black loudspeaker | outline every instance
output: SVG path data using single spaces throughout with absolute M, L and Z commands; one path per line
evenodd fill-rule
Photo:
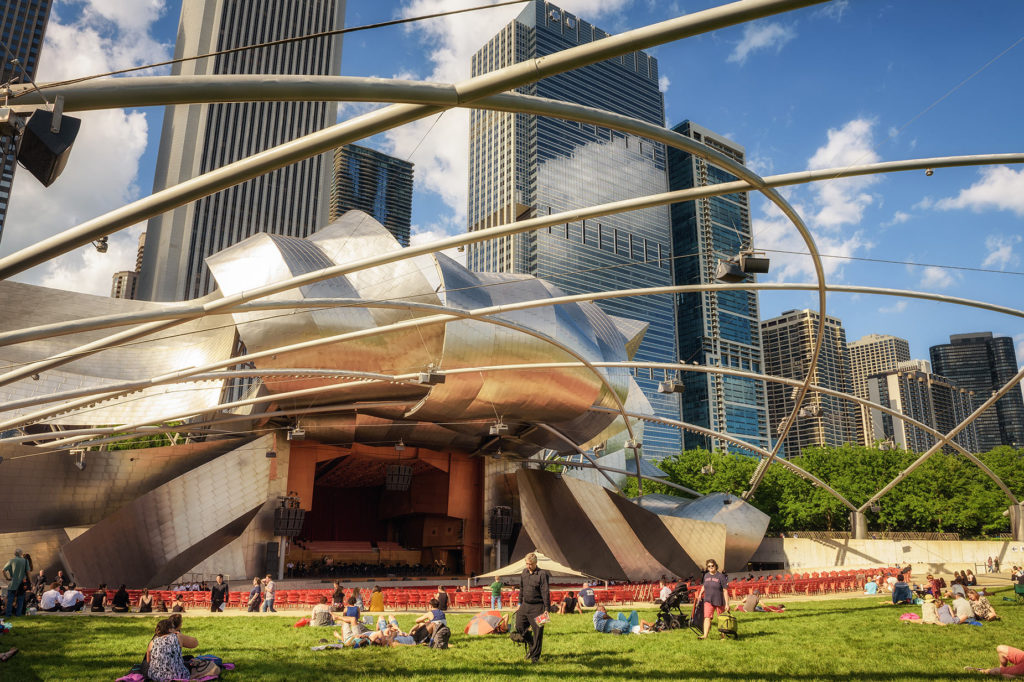
M 279 558 L 279 544 L 276 542 L 268 542 L 266 547 L 265 568 L 264 574 L 269 574 L 276 575 L 278 570 Z
M 303 526 L 306 510 L 299 508 L 289 508 L 279 507 L 275 509 L 274 520 L 274 533 L 276 536 L 291 537 L 295 537 L 300 534 Z
M 31 115 L 21 139 L 17 155 L 18 161 L 46 187 L 50 186 L 59 176 L 66 166 L 72 146 L 80 128 L 81 120 L 68 116 L 62 116 L 60 122 L 60 131 L 56 133 L 51 132 L 53 114 L 45 109 L 38 109 Z
M 512 508 L 505 506 L 496 506 L 491 509 L 489 513 L 488 531 L 491 538 L 495 540 L 507 541 L 511 538 L 513 525 L 512 518 Z

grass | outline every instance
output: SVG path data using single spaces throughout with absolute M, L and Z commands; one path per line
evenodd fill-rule
M 292 628 L 297 616 L 243 616 L 185 617 L 184 631 L 199 638 L 199 653 L 216 653 L 239 667 L 225 679 L 249 682 L 260 680 L 319 680 L 340 675 L 379 680 L 552 680 L 569 679 L 732 680 L 937 680 L 982 679 L 963 672 L 963 666 L 995 666 L 995 645 L 1005 643 L 1020 647 L 1024 642 L 1024 607 L 1003 602 L 1004 590 L 991 599 L 1004 620 L 981 626 L 936 627 L 900 623 L 899 614 L 911 608 L 886 606 L 874 597 L 798 602 L 788 605 L 785 614 L 739 614 L 740 639 L 699 641 L 687 630 L 641 636 L 604 635 L 593 632 L 590 615 L 554 616 L 545 633 L 543 661 L 535 666 L 523 662 L 523 649 L 504 636 L 471 637 L 460 634 L 471 614 L 450 614 L 453 649 L 438 652 L 421 647 L 410 648 L 309 651 L 323 636 L 333 640 L 328 628 Z M 123 675 L 142 655 L 158 618 L 155 617 L 38 616 L 15 619 L 13 632 L 0 636 L 0 651 L 17 646 L 19 654 L 0 666 L 1 680 L 112 680 Z M 652 621 L 656 610 L 645 609 L 640 616 Z M 407 628 L 413 616 L 399 616 L 400 623 Z

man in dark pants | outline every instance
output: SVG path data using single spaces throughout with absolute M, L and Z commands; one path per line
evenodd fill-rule
M 520 595 L 521 604 L 516 616 L 516 629 L 524 634 L 528 626 L 532 631 L 532 640 L 526 659 L 533 663 L 537 663 L 541 655 L 544 625 L 536 623 L 536 618 L 546 613 L 550 603 L 549 582 L 549 573 L 545 570 L 539 569 L 537 565 L 537 557 L 535 553 L 529 553 L 525 559 L 526 567 L 521 574 Z
M 216 582 L 211 588 L 211 612 L 219 612 L 221 608 L 229 599 L 229 587 L 224 581 L 222 574 L 218 574 L 216 578 Z

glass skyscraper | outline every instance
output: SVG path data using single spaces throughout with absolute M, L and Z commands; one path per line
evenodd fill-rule
M 331 186 L 329 218 L 332 222 L 346 211 L 356 209 L 371 215 L 391 232 L 402 246 L 408 246 L 410 240 L 412 196 L 413 192 L 413 164 L 369 148 L 350 144 L 336 149 L 334 153 L 334 172 Z
M 666 148 L 660 143 L 592 125 L 515 113 L 475 110 L 471 113 L 468 218 L 470 231 L 572 209 L 667 191 Z M 555 226 L 467 247 L 468 267 L 481 271 L 523 273 L 545 278 L 570 294 L 613 289 L 672 285 L 671 240 L 668 208 L 659 207 Z M 665 107 L 658 83 L 657 61 L 643 52 L 635 52 L 522 87 L 519 92 L 608 110 L 662 126 Z M 535 0 L 472 57 L 473 76 L 606 37 L 607 33 L 550 3 Z M 677 362 L 674 298 L 664 295 L 602 301 L 598 305 L 608 313 L 650 324 L 635 358 L 640 361 Z M 657 383 L 667 377 L 664 371 L 639 370 L 634 374 L 658 417 L 680 418 L 679 394 L 660 394 Z M 681 437 L 677 429 L 649 423 L 645 428 L 644 454 L 656 459 L 680 451 Z
M 681 293 L 677 299 L 679 355 L 683 362 L 761 372 L 763 363 L 759 319 L 759 306 L 756 291 Z M 675 285 L 714 284 L 718 260 L 735 258 L 741 249 L 752 247 L 751 224 L 747 193 L 738 193 L 679 203 L 671 206 Z M 686 374 L 682 405 L 684 421 L 725 433 L 765 449 L 771 445 L 765 381 L 710 374 Z M 739 178 L 697 156 L 672 148 L 668 150 L 669 184 L 672 191 L 734 181 Z M 744 164 L 745 150 L 727 139 L 689 121 L 684 121 L 672 130 L 724 154 L 740 164 Z M 740 450 L 736 444 L 688 432 L 685 437 L 686 447 L 719 450 Z
M 6 84 L 16 79 L 20 82 L 27 82 L 35 77 L 38 67 L 38 61 L 51 6 L 51 0 L 5 0 L 0 6 L 0 78 L 0 84 Z M 14 139 L 0 135 L 0 152 L 3 158 L 0 167 L 0 239 L 2 239 L 3 230 L 10 199 L 16 165 L 16 144 Z M 15 58 L 19 61 L 20 67 L 12 63 Z
M 1013 377 L 1018 370 L 1017 358 L 1012 337 L 993 337 L 991 332 L 950 335 L 950 343 L 930 347 L 930 356 L 934 372 L 950 379 L 959 387 L 974 392 L 975 409 Z M 1011 390 L 976 419 L 979 452 L 986 452 L 1001 445 L 1024 448 L 1024 401 L 1019 385 Z

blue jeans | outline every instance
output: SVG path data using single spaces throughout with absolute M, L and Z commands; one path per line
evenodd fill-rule
M 18 594 L 18 589 L 8 589 L 5 608 L 5 618 L 10 618 L 12 615 L 12 608 L 14 608 L 14 616 L 24 616 L 25 593 Z
M 502 607 L 502 600 L 501 595 L 491 595 L 491 610 L 495 609 L 500 610 Z
M 260 608 L 261 612 L 276 612 L 273 606 L 275 597 L 271 596 L 266 598 Z
M 625 617 L 621 611 L 617 615 L 617 620 L 626 622 L 630 627 L 630 629 L 639 625 L 639 617 L 638 612 L 634 610 L 630 613 L 628 617 Z

